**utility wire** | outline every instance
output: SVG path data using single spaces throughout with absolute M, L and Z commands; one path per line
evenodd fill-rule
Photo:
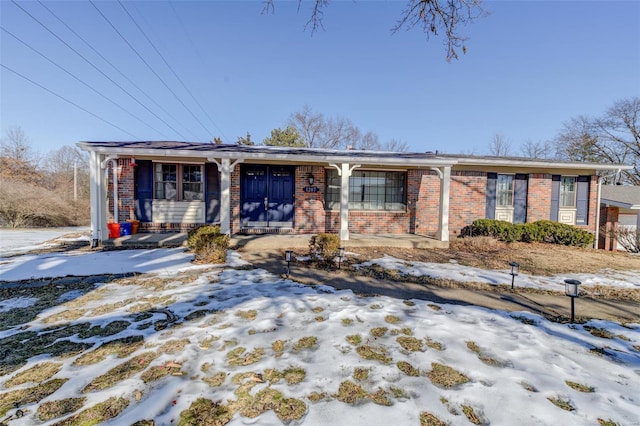
M 126 75 L 115 65 L 98 50 L 94 47 L 72 28 L 61 18 L 57 15 L 42 1 L 38 0 L 38 3 L 60 22 L 63 25 L 78 38 L 89 48 L 103 60 L 108 64 L 121 76 L 126 80 L 151 102 L 165 114 L 175 122 L 179 124 L 184 130 L 189 131 L 186 127 L 159 103 L 148 94 Z
M 216 124 L 207 112 L 202 106 L 182 80 L 155 45 L 150 39 L 135 19 L 120 0 L 118 2 L 122 8 L 130 18 L 152 47 L 182 86 L 192 99 L 196 103 L 200 109 L 218 131 L 226 138 L 226 137 L 220 128 Z
M 166 125 L 183 139 L 187 140 L 181 133 L 151 110 L 123 87 L 108 76 L 99 68 L 66 42 L 51 30 L 44 24 L 21 6 L 14 0 L 10 0 L 16 6 L 29 16 L 56 38 L 80 57 L 97 71 L 128 95 L 132 99 Z
M 123 111 L 136 119 L 140 122 L 156 132 L 166 137 L 163 133 L 117 103 L 69 71 L 49 58 L 8 30 L 1 26 L 0 29 L 8 34 L 40 56 L 91 90 Z
M 121 131 L 138 140 L 142 140 L 141 138 L 127 131 L 113 123 L 109 121 L 86 109 L 61 95 L 56 93 L 42 85 L 34 81 L 20 73 L 12 69 L 1 63 L 0 62 L 0 67 L 1 67 L 26 80 L 40 88 L 57 97 L 87 113 L 96 118 L 108 124 Z
M 187 27 L 177 11 L 173 0 L 168 0 L 171 9 L 177 21 L 180 25 L 186 37 L 190 44 L 193 51 L 198 58 L 202 69 L 207 69 L 203 56 L 200 50 L 193 40 Z M 223 139 L 227 141 L 227 144 L 231 142 L 221 130 L 220 131 L 222 134 Z M 211 121 L 214 127 L 218 128 L 213 121 Z M 135 3 L 132 3 L 135 9 Z
M 189 113 L 203 128 L 210 136 L 212 134 L 204 125 L 201 121 L 166 83 L 151 66 L 124 36 L 120 32 L 110 20 L 102 13 L 93 0 L 89 0 L 90 4 L 91 4 L 109 24 L 114 30 L 122 39 L 134 52 L 139 58 L 149 69 L 158 79 L 165 87 L 170 92 L 171 92 L 176 99 Z

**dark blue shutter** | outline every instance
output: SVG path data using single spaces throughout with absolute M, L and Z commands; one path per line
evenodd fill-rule
M 552 175 L 551 199 L 550 212 L 550 220 L 554 221 L 558 221 L 559 207 L 560 190 L 561 176 L 559 175 Z
M 135 175 L 135 211 L 136 219 L 142 222 L 152 222 L 153 181 L 153 163 L 149 160 L 136 160 Z
M 486 203 L 486 213 L 485 215 L 487 219 L 495 219 L 496 197 L 497 173 L 487 173 Z
M 577 179 L 576 209 L 576 225 L 587 225 L 588 223 L 589 190 L 590 176 L 579 176 Z
M 220 191 L 219 172 L 216 164 L 210 163 L 205 164 L 205 195 L 206 217 L 206 223 L 215 223 L 220 221 Z
M 513 223 L 526 223 L 527 207 L 528 181 L 528 174 L 516 174 L 514 184 L 514 208 Z

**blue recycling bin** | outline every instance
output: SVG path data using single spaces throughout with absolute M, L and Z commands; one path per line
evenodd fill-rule
M 131 233 L 132 227 L 130 222 L 122 222 L 124 223 L 120 223 L 120 236 L 124 236 L 131 235 Z

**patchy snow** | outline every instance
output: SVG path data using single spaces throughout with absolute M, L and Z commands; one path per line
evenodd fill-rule
M 25 308 L 34 305 L 39 299 L 35 298 L 23 297 L 18 297 L 2 300 L 0 300 L 0 313 L 8 311 L 15 308 Z
M 381 258 L 371 260 L 354 266 L 356 267 L 377 265 L 387 270 L 398 270 L 402 275 L 421 276 L 427 276 L 437 279 L 446 279 L 464 282 L 477 282 L 491 285 L 510 284 L 511 280 L 510 270 L 488 270 L 452 263 L 446 264 L 408 261 L 385 255 Z M 599 285 L 623 288 L 640 288 L 640 271 L 619 271 L 606 269 L 597 274 L 563 274 L 551 277 L 520 274 L 515 278 L 515 286 L 556 291 L 564 291 L 564 279 L 577 279 L 585 286 Z
M 18 254 L 28 251 L 47 248 L 57 245 L 53 240 L 66 242 L 81 241 L 89 241 L 89 227 L 63 227 L 61 228 L 43 228 L 11 229 L 0 229 L 0 257 Z M 67 234 L 86 234 L 76 237 L 65 237 Z
M 70 379 L 43 402 L 86 396 L 85 408 L 113 396 L 127 398 L 131 403 L 111 424 L 130 424 L 143 419 L 154 419 L 156 424 L 178 424 L 180 413 L 199 397 L 222 403 L 237 399 L 232 378 L 239 373 L 263 373 L 268 369 L 304 368 L 306 374 L 301 383 L 290 385 L 285 381 L 257 383 L 250 391 L 251 396 L 268 387 L 281 391 L 285 398 L 296 398 L 307 404 L 304 418 L 291 424 L 314 426 L 332 424 L 356 425 L 375 424 L 420 425 L 419 414 L 426 411 L 451 424 L 468 424 L 461 407 L 468 406 L 486 423 L 529 425 L 594 425 L 601 419 L 627 425 L 638 423 L 640 408 L 640 325 L 594 320 L 582 325 L 558 324 L 528 312 L 506 312 L 470 306 L 439 304 L 420 300 L 404 301 L 387 297 L 360 297 L 349 291 L 337 291 L 327 286 L 309 287 L 270 274 L 260 269 L 228 269 L 202 271 L 190 282 L 180 271 L 194 271 L 190 255 L 179 249 L 161 249 L 57 255 L 22 256 L 1 261 L 0 279 L 22 279 L 34 274 L 85 275 L 89 273 L 143 272 L 166 279 L 166 284 L 157 288 L 145 286 L 145 275 L 132 282 L 102 284 L 83 296 L 82 311 L 75 321 L 52 316 L 73 309 L 64 303 L 46 310 L 22 326 L 3 331 L 2 338 L 20 333 L 85 322 L 103 326 L 118 319 L 132 322 L 125 330 L 112 336 L 72 337 L 73 341 L 97 343 L 134 335 L 144 336 L 144 346 L 122 359 L 110 356 L 98 363 L 82 366 L 72 364 L 80 355 L 52 359 L 63 366 L 54 377 Z M 186 347 L 176 353 L 162 353 L 149 364 L 158 367 L 171 361 L 182 365 L 182 374 L 144 383 L 139 373 L 103 390 L 81 393 L 86 384 L 117 365 L 168 342 L 187 338 Z M 384 267 L 425 273 L 433 269 L 441 278 L 456 279 L 470 277 L 496 283 L 511 282 L 507 272 L 475 270 L 457 265 L 430 265 L 384 258 Z M 367 399 L 351 405 L 336 399 L 341 383 L 347 380 L 362 386 L 367 393 L 386 392 L 391 406 L 381 406 Z M 450 390 L 434 385 L 427 376 L 436 362 L 454 368 L 469 377 L 469 382 Z M 179 318 L 177 326 L 157 331 L 151 324 L 167 317 L 154 309 L 148 319 L 135 318 L 141 303 L 162 300 L 157 309 L 167 309 Z M 243 366 L 229 366 L 228 352 L 241 346 L 248 352 L 264 349 L 264 356 L 255 363 Z M 345 337 L 359 335 L 363 343 L 386 353 L 390 362 L 363 359 Z M 229 425 L 283 425 L 272 410 L 252 419 L 235 414 Z M 24 418 L 10 420 L 10 425 L 54 424 L 61 418 L 42 423 L 36 416 L 37 403 L 23 405 Z M 409 332 L 424 345 L 415 353 L 402 347 L 398 338 Z M 3 378 L 2 383 L 50 357 L 42 354 Z M 624 284 L 637 279 L 635 273 L 611 273 L 607 279 Z M 228 373 L 221 387 L 211 387 L 202 380 L 219 372 Z M 309 349 L 294 349 L 296 342 L 307 336 L 317 337 L 317 344 Z M 487 365 L 467 345 L 475 342 L 484 356 L 495 359 L 500 365 Z M 400 361 L 408 362 L 421 372 L 416 376 L 405 375 L 396 364 Z M 575 409 L 568 412 L 551 403 L 549 399 L 561 398 Z M 369 377 L 359 382 L 353 376 L 355 368 L 369 369 Z M 588 332 L 588 326 L 608 331 L 612 338 L 597 337 Z M 593 392 L 580 392 L 568 386 L 567 380 L 593 388 Z M 278 339 L 287 342 L 280 357 L 271 346 Z M 236 252 L 229 252 L 231 265 L 245 264 Z M 313 392 L 325 393 L 325 399 L 313 403 L 308 397 Z M 387 327 L 385 334 L 376 338 L 370 331 L 376 327 Z M 442 344 L 442 351 L 426 346 L 427 342 Z M 536 282 L 536 277 L 521 277 L 517 280 Z M 107 313 L 95 310 L 105 306 L 113 306 Z M 202 312 L 189 320 L 184 317 L 197 311 Z M 142 392 L 139 402 L 135 397 L 137 390 Z M 256 319 L 246 317 L 255 310 Z

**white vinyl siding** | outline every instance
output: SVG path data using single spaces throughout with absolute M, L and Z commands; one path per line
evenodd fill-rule
M 184 201 L 162 200 L 154 200 L 152 206 L 153 221 L 157 223 L 180 223 L 193 224 L 205 222 L 205 203 L 202 201 Z

